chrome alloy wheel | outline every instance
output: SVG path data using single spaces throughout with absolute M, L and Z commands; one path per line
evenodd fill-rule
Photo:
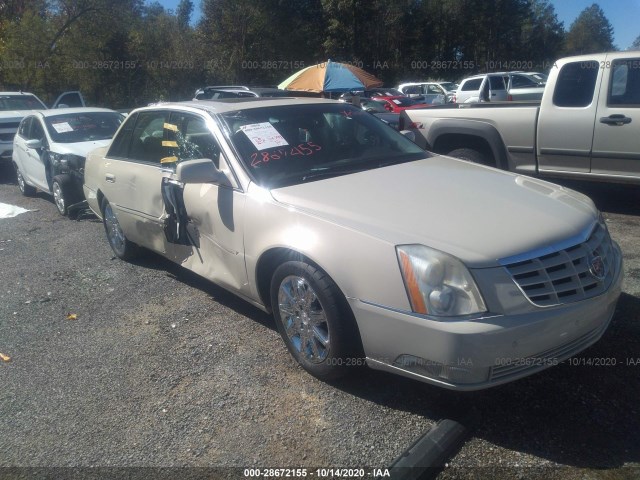
M 328 323 L 326 314 L 315 292 L 305 278 L 291 275 L 284 278 L 281 283 L 278 292 L 278 300 L 280 317 L 288 338 L 295 349 L 311 363 L 321 363 L 327 358 L 330 348 L 330 340 Z
M 59 183 L 56 181 L 54 181 L 53 186 L 53 195 L 55 203 L 60 213 L 64 215 L 66 211 L 65 201 L 62 190 Z
M 126 239 L 117 219 L 112 209 L 111 205 L 108 202 L 104 208 L 104 217 L 106 230 L 108 239 L 113 248 L 117 252 L 124 252 Z

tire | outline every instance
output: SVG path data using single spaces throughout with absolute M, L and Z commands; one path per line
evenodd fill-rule
M 27 184 L 18 166 L 14 163 L 15 168 L 16 172 L 17 182 L 22 195 L 30 197 L 36 195 L 36 189 L 33 187 Z
M 54 198 L 54 202 L 60 214 L 64 216 L 68 215 L 68 207 L 76 202 L 75 196 L 71 195 L 72 187 L 69 177 L 65 176 L 54 176 L 52 182 L 52 193 Z
M 278 267 L 273 274 L 271 284 L 271 299 L 275 323 L 289 351 L 296 361 L 309 373 L 322 380 L 333 380 L 345 375 L 349 367 L 364 365 L 364 358 L 357 353 L 357 330 L 355 322 L 344 297 L 332 279 L 323 271 L 302 261 L 287 261 Z
M 483 154 L 476 150 L 469 148 L 458 148 L 460 149 L 455 149 L 447 153 L 446 155 L 449 156 L 469 161 L 475 163 L 484 165 L 491 166 L 491 161 Z
M 116 216 L 111 207 L 108 201 L 104 198 L 101 205 L 103 219 L 103 223 L 108 241 L 113 251 L 117 257 L 123 260 L 129 260 L 135 257 L 138 253 L 139 249 L 138 245 L 128 240 L 124 234 Z

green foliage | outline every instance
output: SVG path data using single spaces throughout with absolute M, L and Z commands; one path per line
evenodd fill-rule
M 331 60 L 356 64 L 391 85 L 404 81 L 434 79 L 457 80 L 482 70 L 544 70 L 564 53 L 612 50 L 612 28 L 601 9 L 595 4 L 581 13 L 567 34 L 549 0 L 202 0 L 202 16 L 197 25 L 192 25 L 193 0 L 181 0 L 175 11 L 165 10 L 159 3 L 140 0 L 6 0 L 0 3 L 0 88 L 25 88 L 50 98 L 65 89 L 80 89 L 91 104 L 118 108 L 133 107 L 161 100 L 191 99 L 196 88 L 209 84 L 276 85 L 302 67 Z M 640 49 L 640 36 L 634 45 Z
M 616 50 L 613 41 L 613 28 L 600 7 L 595 3 L 583 10 L 577 18 L 572 24 L 567 34 L 565 52 L 570 55 L 584 54 Z

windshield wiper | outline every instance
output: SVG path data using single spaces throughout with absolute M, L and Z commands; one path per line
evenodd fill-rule
M 326 178 L 351 174 L 361 172 L 366 169 L 358 168 L 359 169 L 341 170 L 332 170 L 312 171 L 308 174 L 303 176 L 302 179 L 303 182 L 308 180 L 322 178 Z

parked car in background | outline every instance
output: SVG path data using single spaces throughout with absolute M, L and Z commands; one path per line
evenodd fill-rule
M 398 90 L 404 94 L 412 98 L 417 98 L 422 97 L 426 100 L 437 99 L 437 101 L 427 101 L 427 103 L 454 103 L 456 98 L 455 96 L 458 85 L 452 82 L 411 82 L 398 85 Z
M 509 75 L 508 72 L 497 72 L 491 73 L 475 75 L 462 80 L 456 94 L 456 103 L 474 103 L 490 101 L 507 101 L 507 87 Z
M 455 108 L 438 108 L 418 111 L 408 110 L 401 115 L 401 123 L 414 132 L 417 145 L 429 150 L 524 174 L 640 184 L 640 155 L 638 144 L 640 116 L 640 53 L 631 51 L 569 57 L 557 61 L 552 68 L 539 106 L 507 102 L 502 105 L 482 104 L 460 105 Z
M 364 98 L 359 100 L 359 106 L 355 101 L 353 105 L 357 106 L 379 118 L 393 128 L 397 130 L 399 129 L 399 113 L 393 113 L 384 108 L 384 103 L 371 98 L 371 99 Z
M 35 95 L 31 93 L 19 91 L 11 92 L 0 92 L 0 161 L 4 160 L 10 161 L 12 157 L 13 139 L 17 131 L 20 121 L 27 115 L 36 110 L 46 110 L 47 106 Z M 81 107 L 85 105 L 84 100 L 80 92 L 76 91 L 70 91 L 60 95 L 51 108 L 68 107 Z
M 380 102 L 387 111 L 395 113 L 399 113 L 406 109 L 424 108 L 432 106 L 434 105 L 426 103 L 420 99 L 412 99 L 406 96 L 379 96 L 371 98 L 373 101 Z
M 343 101 L 347 103 L 353 103 L 353 97 L 366 98 L 384 97 L 399 96 L 406 96 L 401 92 L 394 88 L 377 87 L 369 90 L 361 91 L 354 91 L 346 92 L 340 95 L 338 99 L 339 101 Z
M 38 189 L 53 196 L 56 206 L 62 215 L 67 215 L 70 206 L 83 201 L 84 165 L 87 153 L 91 150 L 108 144 L 125 117 L 119 113 L 107 109 L 85 108 L 67 108 L 41 111 L 27 116 L 21 121 L 13 142 L 13 161 L 16 171 L 19 188 L 24 195 L 34 195 Z
M 242 86 L 230 87 L 205 87 L 196 91 L 194 100 L 214 100 L 226 98 L 278 97 L 318 97 L 320 94 L 313 92 L 299 91 L 283 90 L 271 87 L 250 87 Z
M 92 151 L 87 159 L 84 190 L 90 207 L 102 220 L 113 253 L 124 260 L 134 257 L 139 247 L 146 247 L 233 292 L 267 312 L 272 312 L 280 335 L 294 359 L 311 374 L 326 380 L 345 374 L 352 366 L 361 364 L 451 389 L 476 390 L 515 380 L 558 363 L 595 343 L 608 327 L 621 291 L 622 255 L 595 206 L 585 195 L 542 181 L 428 153 L 363 110 L 344 103 L 318 99 L 241 100 L 236 101 L 189 102 L 136 109 L 127 118 L 109 146 Z
M 507 93 L 507 101 L 524 101 L 541 100 L 547 80 L 547 76 L 537 72 L 509 72 L 508 76 Z

